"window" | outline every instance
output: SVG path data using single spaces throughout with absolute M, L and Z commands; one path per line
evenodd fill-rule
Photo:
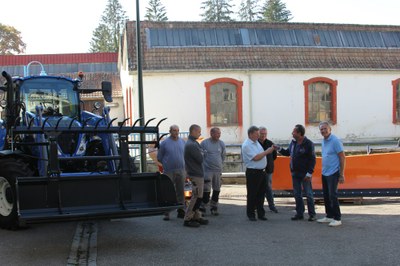
M 332 123 L 332 124 L 336 124 L 336 92 L 337 82 L 330 79 L 321 77 L 317 77 L 304 82 L 305 92 L 305 118 L 306 124 L 317 124 L 322 121 L 328 121 Z
M 205 83 L 206 89 L 207 111 L 207 127 L 216 126 L 242 126 L 242 90 L 243 82 L 228 78 L 223 78 L 219 79 L 216 79 Z
M 400 79 L 396 79 L 398 80 L 392 81 L 393 89 L 393 123 L 397 124 L 400 123 Z

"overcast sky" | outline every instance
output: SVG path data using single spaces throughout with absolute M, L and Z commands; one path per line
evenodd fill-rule
M 88 52 L 93 31 L 98 25 L 108 0 L 6 0 L 0 0 L 1 11 L 0 23 L 12 26 L 21 32 L 22 38 L 27 45 L 26 54 L 80 53 Z M 290 22 L 336 23 L 386 25 L 400 25 L 400 0 L 282 0 L 286 5 L 287 9 L 291 11 L 294 18 Z M 197 21 L 201 20 L 200 14 L 204 11 L 200 8 L 203 0 L 161 0 L 166 8 L 169 21 Z M 136 0 L 119 0 L 130 20 L 136 20 Z M 142 19 L 149 0 L 139 0 Z M 232 0 L 235 12 L 242 0 Z

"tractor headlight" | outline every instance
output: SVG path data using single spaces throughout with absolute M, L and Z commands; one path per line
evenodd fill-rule
M 77 149 L 76 155 L 84 155 L 86 150 L 86 140 L 85 136 L 83 136 L 80 138 L 80 142 Z

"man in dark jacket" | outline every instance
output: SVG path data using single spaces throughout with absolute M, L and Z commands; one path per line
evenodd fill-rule
M 274 169 L 274 161 L 277 157 L 277 152 L 278 151 L 274 150 L 273 153 L 268 154 L 267 157 L 267 165 L 265 169 L 266 171 L 266 191 L 265 196 L 267 200 L 270 211 L 275 212 L 273 213 L 278 213 L 278 211 L 275 205 L 274 200 L 272 186 L 272 176 Z M 272 147 L 274 143 L 270 140 L 267 137 L 268 132 L 266 128 L 261 126 L 260 128 L 259 126 L 259 134 L 260 136 L 258 140 L 264 150 L 266 150 L 270 147 Z
M 305 130 L 304 126 L 298 124 L 294 128 L 292 132 L 293 139 L 287 149 L 279 148 L 278 151 L 282 155 L 291 157 L 290 164 L 290 168 L 292 176 L 293 189 L 296 205 L 296 215 L 291 218 L 293 220 L 300 220 L 304 219 L 304 215 L 305 209 L 302 194 L 302 186 L 307 198 L 307 205 L 309 217 L 308 221 L 315 221 L 316 217 L 312 187 L 312 176 L 316 162 L 315 150 L 313 142 L 306 137 L 305 136 Z
M 201 212 L 199 210 L 202 201 L 204 185 L 203 158 L 204 154 L 203 150 L 200 145 L 197 141 L 201 134 L 201 127 L 195 124 L 192 124 L 189 129 L 189 136 L 184 148 L 184 156 L 186 172 L 190 179 L 192 184 L 192 194 L 189 205 L 186 210 L 184 221 L 184 226 L 193 227 L 197 227 L 208 224 L 208 220 L 202 218 Z

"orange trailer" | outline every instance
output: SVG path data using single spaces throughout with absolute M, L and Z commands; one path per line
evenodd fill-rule
M 376 196 L 400 196 L 400 152 L 392 152 L 390 153 L 385 153 L 361 155 L 350 155 L 346 156 L 345 178 L 345 184 L 339 184 L 339 196 L 343 197 Z M 279 156 L 275 161 L 275 168 L 273 176 L 273 189 L 276 196 L 288 196 L 292 195 L 292 181 L 289 166 L 290 158 Z M 321 163 L 321 157 L 317 157 L 315 169 L 313 176 L 312 183 L 315 196 L 322 196 Z

